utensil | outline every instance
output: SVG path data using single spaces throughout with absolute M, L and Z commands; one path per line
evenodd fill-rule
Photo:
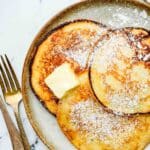
M 7 110 L 6 106 L 3 101 L 1 95 L 0 97 L 0 110 L 1 110 L 5 120 L 8 130 L 11 140 L 13 146 L 13 150 L 24 150 L 24 149 L 21 137 L 20 138 L 20 134 L 12 120 Z
M 4 97 L 8 104 L 10 104 L 14 109 L 16 117 L 20 131 L 20 133 L 21 133 L 24 145 L 26 150 L 30 149 L 27 138 L 23 129 L 22 122 L 21 124 L 20 118 L 18 114 L 18 104 L 19 102 L 22 98 L 21 89 L 16 75 L 6 54 L 5 53 L 5 57 L 1 56 L 1 60 L 2 64 L 0 64 L 0 68 L 1 74 L 0 79 L 0 83 Z
M 24 99 L 25 108 L 29 119 L 36 132 L 43 141 L 49 148 L 53 148 L 56 150 L 66 150 L 64 149 L 71 150 L 67 147 L 69 144 L 69 142 L 66 142 L 66 138 L 64 137 L 59 129 L 56 118 L 44 108 L 32 90 L 30 82 L 30 64 L 32 63 L 38 47 L 44 39 L 46 39 L 52 29 L 61 24 L 75 19 L 91 19 L 105 24 L 110 27 L 115 28 L 125 27 L 129 26 L 136 27 L 142 27 L 146 29 L 150 30 L 150 7 L 139 0 L 87 0 L 71 6 L 65 9 L 52 18 L 47 23 L 38 34 L 35 38 L 30 47 L 27 55 L 25 60 L 23 72 L 22 85 L 23 101 Z

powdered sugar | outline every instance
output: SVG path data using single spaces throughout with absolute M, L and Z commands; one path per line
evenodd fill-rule
M 132 51 L 129 45 L 125 39 L 125 38 L 116 33 L 116 35 L 111 35 L 107 41 L 107 39 L 99 42 L 99 44 L 95 50 L 96 51 L 98 51 L 98 53 L 95 53 L 96 58 L 95 62 L 97 62 L 99 66 L 97 69 L 101 69 L 99 70 L 102 71 L 102 68 L 104 72 L 110 68 L 111 68 L 111 67 L 117 60 L 119 56 L 120 51 L 124 50 L 124 54 L 127 51 Z M 99 59 L 99 55 L 100 53 L 100 57 Z
M 128 140 L 126 139 L 133 133 L 136 126 L 137 126 L 138 122 L 135 118 L 121 117 L 107 112 L 103 109 L 101 105 L 91 99 L 84 101 L 82 101 L 73 106 L 70 113 L 71 123 L 73 123 L 76 129 L 80 130 L 82 132 L 86 132 L 87 137 L 88 138 L 90 143 L 90 140 L 94 140 L 99 139 L 97 140 L 102 140 L 104 143 L 109 144 L 113 143 L 115 145 L 119 145 L 123 144 L 124 140 Z
M 116 94 L 107 95 L 109 100 L 110 100 L 110 106 L 113 110 L 117 109 L 117 111 L 122 112 L 123 108 L 125 113 L 126 110 L 126 112 L 130 111 L 131 112 L 133 111 L 134 113 L 135 109 L 138 109 L 139 103 L 139 97 L 136 95 L 135 95 L 131 98 L 130 96 L 126 95 L 123 93 L 114 93 Z
M 107 29 L 104 27 L 100 27 L 96 32 L 95 29 L 91 29 L 85 30 L 87 29 L 81 30 L 79 30 L 75 32 L 71 31 L 72 32 L 66 33 L 68 34 L 66 39 L 63 40 L 67 41 L 65 42 L 70 44 L 67 45 L 67 44 L 64 46 L 58 47 L 57 51 L 61 52 L 63 54 L 69 58 L 70 58 L 77 62 L 81 67 L 81 68 L 85 68 L 88 64 L 88 61 L 89 55 L 93 49 L 92 49 L 95 44 L 95 43 L 100 37 L 101 36 L 105 33 Z M 65 38 L 65 36 L 63 37 Z
M 130 25 L 131 21 L 133 25 L 131 26 L 140 26 L 141 22 L 143 23 L 142 26 L 148 26 L 148 21 L 149 23 L 150 19 L 146 11 L 144 10 L 140 10 L 140 12 L 137 8 L 130 10 L 130 8 L 125 8 L 119 7 L 121 8 L 117 8 L 115 11 L 110 9 L 110 11 L 114 11 L 112 15 L 112 19 L 108 21 L 108 24 L 114 27 L 121 27 L 128 26 L 129 23 Z
M 140 50 L 139 45 L 137 49 L 137 42 L 139 42 L 143 36 L 147 35 L 146 31 L 143 31 L 135 29 L 127 29 L 123 30 L 119 30 L 111 32 L 107 35 L 100 41 L 95 49 L 95 53 L 93 57 L 93 61 L 92 66 L 93 74 L 91 73 L 92 83 L 93 89 L 98 98 L 103 104 L 111 109 L 116 113 L 134 113 L 139 112 L 143 109 L 145 109 L 145 104 L 144 100 L 146 96 L 149 96 L 149 81 L 150 75 L 149 70 L 145 63 L 149 60 L 149 54 L 143 54 L 143 46 Z M 105 94 L 100 94 L 101 90 L 105 90 Z M 141 60 L 145 62 L 140 62 Z M 136 34 L 133 36 L 132 34 Z

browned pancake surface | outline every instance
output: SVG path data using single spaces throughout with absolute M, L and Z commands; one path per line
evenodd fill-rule
M 145 113 L 150 112 L 150 33 L 144 29 L 132 28 L 126 28 L 124 29 L 116 30 L 108 33 L 102 40 L 100 40 L 94 50 L 95 53 L 93 59 L 92 65 L 90 71 L 90 79 L 93 90 L 97 98 L 102 104 L 112 110 L 116 113 L 130 114 L 139 113 Z
M 63 99 L 59 101 L 57 116 L 58 122 L 62 130 L 68 138 L 78 149 L 83 150 L 139 150 L 143 150 L 150 141 L 150 115 L 148 114 L 143 115 L 121 116 L 110 113 L 104 109 L 104 108 L 93 96 L 89 86 L 87 74 L 85 73 L 80 77 L 81 85 L 75 89 L 68 92 L 68 93 Z
M 94 44 L 99 37 L 100 36 L 106 31 L 106 27 L 97 23 L 91 21 L 85 20 L 79 20 L 73 22 L 67 23 L 59 27 L 52 32 L 42 44 L 38 47 L 37 52 L 33 60 L 33 62 L 31 66 L 31 84 L 35 93 L 41 100 L 44 104 L 51 112 L 55 114 L 57 109 L 57 99 L 52 92 L 46 85 L 44 81 L 44 80 L 49 74 L 53 72 L 53 70 L 62 64 L 62 63 L 67 62 L 71 64 L 77 75 L 84 71 L 84 70 L 88 68 L 88 59 L 94 45 Z

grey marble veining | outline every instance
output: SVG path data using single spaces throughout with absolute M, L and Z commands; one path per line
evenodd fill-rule
M 9 134 L 5 123 L 4 119 L 2 115 L 2 113 L 0 110 L 0 149 L 3 148 L 3 150 L 12 150 L 12 147 Z
M 3 148 L 2 150 L 12 150 L 12 145 L 9 134 L 7 128 L 6 124 L 1 111 L 0 112 L 0 150 L 1 150 L 1 147 Z M 18 128 L 17 122 L 15 116 L 14 112 L 12 108 L 12 106 L 11 108 L 8 104 L 7 107 L 9 114 L 11 117 L 13 121 L 17 128 Z
M 23 102 L 21 102 L 19 107 L 19 111 L 20 115 L 23 125 L 24 129 L 28 139 L 30 145 L 30 149 L 33 150 L 48 150 L 48 149 L 38 137 L 32 127 L 27 117 L 24 107 Z M 13 150 L 12 147 L 12 146 L 9 134 L 1 111 L 0 112 L 0 150 Z M 12 108 L 13 107 L 7 106 L 8 111 L 11 117 L 17 128 L 18 128 L 17 123 L 14 112 Z
M 28 139 L 30 146 L 31 150 L 48 150 L 48 149 L 38 137 L 32 127 L 27 117 L 24 107 L 23 102 L 21 102 L 19 108 L 20 115 L 23 125 L 24 129 Z

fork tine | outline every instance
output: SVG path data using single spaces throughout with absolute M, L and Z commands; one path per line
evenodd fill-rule
M 1 59 L 6 72 L 7 76 L 9 80 L 10 85 L 12 89 L 12 91 L 16 91 L 15 85 L 9 70 L 7 66 L 3 57 L 1 55 Z
M 0 84 L 3 94 L 6 94 L 6 89 L 3 81 L 1 75 L 0 76 Z
M 21 90 L 21 88 L 18 81 L 17 77 L 11 64 L 6 54 L 5 53 L 5 57 L 10 70 L 15 83 L 17 88 L 17 90 Z
M 6 75 L 0 63 L 0 69 L 2 76 L 3 79 L 5 83 L 7 92 L 11 92 L 11 90 L 10 86 L 8 82 L 8 78 L 7 80 Z

